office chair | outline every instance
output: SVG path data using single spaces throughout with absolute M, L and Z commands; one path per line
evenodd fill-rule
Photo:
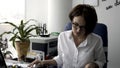
M 105 24 L 101 23 L 97 23 L 94 29 L 93 33 L 98 34 L 100 37 L 101 35 L 101 37 L 103 41 L 103 45 L 106 58 L 107 63 L 108 62 L 108 37 L 107 26 Z M 72 23 L 70 22 L 68 23 L 67 23 L 64 30 L 66 31 L 67 30 L 71 30 L 72 28 Z M 107 68 L 107 64 L 106 62 L 104 66 L 103 67 L 103 68 Z

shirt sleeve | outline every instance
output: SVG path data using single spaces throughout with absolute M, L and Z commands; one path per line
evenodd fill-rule
M 99 68 L 103 68 L 103 66 L 106 62 L 106 59 L 103 47 L 103 43 L 101 37 L 99 37 L 101 38 L 97 41 L 95 49 L 95 60 L 97 61 L 95 61 L 99 66 Z
M 58 49 L 58 55 L 57 56 L 53 58 L 57 63 L 58 66 L 61 66 L 63 64 L 62 57 L 62 52 L 63 54 L 61 46 L 61 41 L 63 39 L 61 39 L 59 34 L 58 40 L 58 44 L 57 49 L 58 47 L 57 51 Z

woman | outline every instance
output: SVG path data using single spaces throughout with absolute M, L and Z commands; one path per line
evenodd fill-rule
M 61 32 L 58 38 L 58 55 L 52 59 L 50 60 L 46 60 L 42 61 L 36 60 L 29 65 L 29 67 L 33 66 L 33 64 L 39 64 L 40 66 L 45 65 L 59 65 L 63 67 L 61 68 L 82 68 L 86 67 L 87 64 L 89 64 L 89 65 L 90 67 L 94 67 L 94 64 L 90 64 L 88 63 L 91 63 L 91 62 L 96 64 L 100 67 L 98 68 L 102 68 L 102 67 L 106 61 L 105 62 L 105 57 L 102 44 L 102 40 L 101 37 L 93 33 L 92 33 L 97 22 L 97 15 L 95 10 L 93 6 L 82 4 L 80 4 L 78 5 L 72 9 L 69 15 L 69 17 L 72 23 L 72 30 Z

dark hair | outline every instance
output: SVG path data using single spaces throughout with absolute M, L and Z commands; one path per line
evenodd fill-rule
M 85 24 L 86 35 L 87 35 L 92 32 L 93 32 L 93 31 L 98 19 L 97 20 L 97 16 L 96 11 L 94 7 L 86 4 L 80 4 L 78 5 L 72 9 L 70 13 L 69 12 L 69 17 L 72 22 L 74 20 L 72 19 L 76 16 L 81 16 L 85 19 L 86 25 Z

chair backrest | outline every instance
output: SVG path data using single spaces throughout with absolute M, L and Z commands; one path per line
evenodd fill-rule
M 103 41 L 103 44 L 104 50 L 106 57 L 106 61 L 109 61 L 107 60 L 108 58 L 108 37 L 107 26 L 105 24 L 101 23 L 97 23 L 93 32 L 94 33 L 99 35 L 99 37 L 100 35 Z M 64 30 L 66 31 L 67 30 L 71 30 L 72 28 L 72 23 L 70 22 L 68 23 L 67 23 Z M 106 62 L 103 68 L 107 68 L 107 64 Z

